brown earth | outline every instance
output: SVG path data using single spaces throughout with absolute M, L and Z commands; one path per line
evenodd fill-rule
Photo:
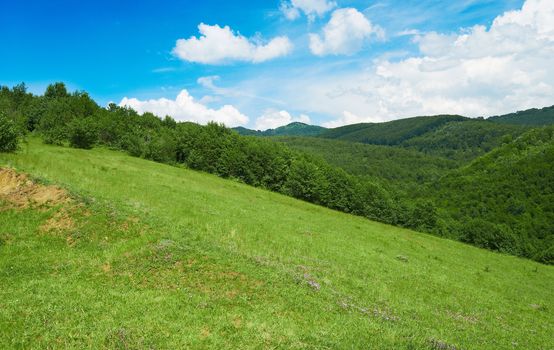
M 40 232 L 46 233 L 71 231 L 75 226 L 72 215 L 79 207 L 74 202 L 66 191 L 56 186 L 47 186 L 35 183 L 29 179 L 27 175 L 17 173 L 14 169 L 4 168 L 0 168 L 0 210 L 13 209 L 43 208 L 45 209 L 57 207 L 52 216 L 41 225 Z M 70 237 L 68 237 L 68 244 L 72 244 Z
M 72 201 L 68 193 L 64 190 L 55 186 L 48 186 L 37 184 L 32 181 L 25 174 L 19 174 L 12 169 L 6 168 L 0 168 L 0 200 L 6 202 L 9 207 L 23 209 L 35 206 L 55 206 L 68 203 Z

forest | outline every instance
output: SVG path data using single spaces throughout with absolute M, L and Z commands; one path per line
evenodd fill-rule
M 388 224 L 409 228 L 472 244 L 483 248 L 528 258 L 547 264 L 554 264 L 554 126 L 534 126 L 453 116 L 420 117 L 379 124 L 360 124 L 333 129 L 301 126 L 304 131 L 296 132 L 298 124 L 281 133 L 273 131 L 261 135 L 249 136 L 215 123 L 203 126 L 188 122 L 177 122 L 168 115 L 162 119 L 150 113 L 140 114 L 129 108 L 110 104 L 107 108 L 100 107 L 85 91 L 68 92 L 63 82 L 48 85 L 43 95 L 35 95 L 28 92 L 24 84 L 0 88 L 0 151 L 10 152 L 25 148 L 25 140 L 30 137 L 40 137 L 44 143 L 87 149 L 100 146 L 123 151 L 133 156 L 210 173 L 337 210 Z

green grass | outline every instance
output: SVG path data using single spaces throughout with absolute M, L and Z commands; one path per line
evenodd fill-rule
M 74 214 L 74 229 L 46 234 L 39 229 L 57 209 L 0 210 L 0 348 L 158 348 L 310 348 L 445 349 L 452 346 L 458 349 L 551 349 L 554 324 L 554 268 L 513 257 L 501 255 L 427 235 L 376 223 L 198 172 L 150 162 L 103 149 L 87 151 L 47 146 L 32 139 L 28 149 L 14 155 L 0 155 L 0 166 L 10 166 L 44 181 L 61 185 L 86 204 Z

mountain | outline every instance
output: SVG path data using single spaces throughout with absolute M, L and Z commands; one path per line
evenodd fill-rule
M 446 123 L 421 135 L 403 141 L 400 146 L 417 150 L 431 155 L 440 156 L 455 160 L 467 162 L 492 150 L 505 142 L 517 137 L 530 129 L 529 127 L 521 125 L 498 124 L 487 120 L 479 119 L 470 120 L 461 122 L 454 121 Z
M 324 132 L 326 128 L 320 126 L 310 125 L 304 123 L 298 122 L 294 122 L 287 125 L 279 127 L 275 129 L 269 129 L 264 131 L 260 131 L 248 129 L 243 127 L 237 127 L 233 129 L 239 133 L 239 134 L 249 136 L 315 136 L 319 135 Z
M 471 119 L 460 116 L 454 115 L 438 115 L 440 116 L 420 117 L 401 119 L 383 123 L 357 124 L 349 125 L 328 130 L 319 136 L 323 138 L 336 139 L 346 141 L 382 145 L 397 145 L 408 139 L 421 135 L 452 121 L 466 121 Z
M 239 126 L 239 127 L 232 128 L 241 135 L 248 136 L 264 136 L 262 131 L 254 130 Z
M 24 150 L 14 154 L 0 154 L 0 318 L 0 348 L 97 348 L 365 348 L 388 349 L 510 349 L 515 346 L 525 349 L 550 348 L 554 315 L 554 268 L 534 262 L 491 252 L 457 242 L 370 221 L 201 172 L 149 161 L 104 148 L 85 150 L 46 145 L 31 137 Z
M 526 125 L 538 126 L 545 125 L 550 125 L 554 124 L 554 106 L 538 109 L 531 109 L 509 114 L 498 116 L 494 116 L 487 119 L 497 123 L 507 124 Z
M 506 251 L 514 254 L 525 255 L 547 263 L 554 264 L 554 126 L 529 131 L 513 141 L 506 143 L 474 161 L 467 166 L 454 171 L 439 180 L 435 197 L 439 206 L 444 209 L 462 225 L 460 239 L 486 248 Z

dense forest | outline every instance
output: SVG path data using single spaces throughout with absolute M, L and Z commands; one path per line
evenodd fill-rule
M 447 171 L 458 167 L 460 163 L 456 161 L 442 157 L 426 154 L 413 149 L 407 148 L 365 144 L 331 139 L 304 137 L 290 137 L 273 137 L 274 141 L 281 142 L 292 148 L 321 157 L 331 164 L 341 167 L 350 173 L 359 176 L 368 176 L 395 186 L 410 183 L 420 184 L 437 179 Z
M 540 261 L 552 262 L 554 243 L 554 127 L 547 127 L 530 131 L 511 142 L 506 143 L 484 156 L 477 159 L 470 164 L 446 175 L 438 182 L 434 196 L 439 207 L 443 209 L 452 222 L 460 223 L 456 232 L 461 240 L 489 249 L 506 251 L 516 255 L 528 256 Z
M 245 136 L 214 122 L 204 126 L 188 122 L 180 123 L 169 117 L 161 119 L 150 113 L 140 114 L 131 109 L 110 104 L 107 108 L 99 107 L 85 91 L 69 93 L 62 82 L 49 85 L 42 97 L 28 93 L 24 84 L 0 88 L 0 152 L 17 150 L 17 140 L 38 136 L 46 143 L 87 149 L 96 146 L 126 151 L 131 155 L 165 163 L 184 166 L 285 194 L 303 200 L 374 220 L 431 233 L 550 264 L 554 263 L 554 225 L 552 201 L 552 154 L 553 147 L 552 128 L 532 129 L 526 126 L 506 125 L 456 116 L 419 117 L 379 124 L 361 124 L 323 131 L 303 124 L 256 136 L 286 135 L 293 130 L 303 130 L 296 135 L 320 135 L 320 137 L 261 137 Z
M 467 121 L 471 119 L 460 116 L 452 115 L 439 115 L 441 116 L 418 117 L 403 119 L 382 123 L 357 124 L 340 127 L 328 130 L 319 136 L 326 138 L 380 145 L 397 145 L 408 139 L 421 135 L 440 126 L 453 121 Z
M 554 124 L 554 106 L 551 106 L 540 109 L 531 109 L 508 114 L 499 116 L 490 117 L 488 120 L 498 123 L 508 124 L 541 126 L 544 125 L 550 125 Z

